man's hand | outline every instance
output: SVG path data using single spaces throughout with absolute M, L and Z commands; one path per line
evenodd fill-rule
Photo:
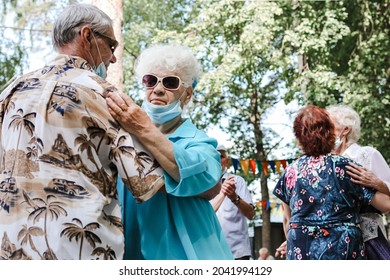
M 231 200 L 235 200 L 237 198 L 236 189 L 236 183 L 234 177 L 235 176 L 229 176 L 223 183 L 221 188 L 221 192 Z

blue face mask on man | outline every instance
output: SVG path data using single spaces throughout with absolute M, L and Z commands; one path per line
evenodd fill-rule
M 107 73 L 105 65 L 102 61 L 97 68 L 95 67 L 93 67 L 94 72 L 99 76 L 104 79 L 106 79 L 107 75 Z
M 182 111 L 180 99 L 181 99 L 185 92 L 183 92 L 183 93 L 179 98 L 179 99 L 167 105 L 156 105 L 149 102 L 145 99 L 142 105 L 142 108 L 146 111 L 147 115 L 151 118 L 152 122 L 156 124 L 163 124 L 169 121 L 182 114 Z
M 102 58 L 99 47 L 96 41 L 96 39 L 92 31 L 92 37 L 93 35 L 96 44 L 100 59 L 102 61 L 97 67 L 95 66 L 92 67 L 92 70 L 99 76 L 104 79 L 106 79 L 107 75 L 107 72 L 106 67 L 102 59 Z M 91 54 L 90 54 L 92 58 L 93 58 Z

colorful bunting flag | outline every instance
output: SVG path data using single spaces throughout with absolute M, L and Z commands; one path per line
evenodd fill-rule
M 240 160 L 240 164 L 242 169 L 246 176 L 248 173 L 249 165 L 249 161 L 248 159 L 246 160 Z
M 275 165 L 275 161 L 268 161 L 269 166 L 270 166 L 273 173 L 276 174 Z
M 262 161 L 251 159 L 243 159 L 231 158 L 231 163 L 234 169 L 235 174 L 240 167 L 247 176 L 250 169 L 254 177 L 257 174 L 262 174 L 262 170 L 267 178 L 269 175 L 269 167 L 274 174 L 282 175 L 281 166 L 284 169 L 296 159 L 284 159 L 278 160 Z
M 235 174 L 236 172 L 239 168 L 239 160 L 235 158 L 231 158 L 232 164 L 235 171 Z
M 274 209 L 279 210 L 282 204 L 278 202 L 273 202 L 265 200 L 260 200 L 255 202 L 256 207 L 259 208 L 270 210 Z
M 263 161 L 262 163 L 262 167 L 265 175 L 267 178 L 269 175 L 268 167 L 268 163 L 267 161 Z
M 287 159 L 288 164 L 291 164 L 294 160 L 295 159 Z
M 249 159 L 249 165 L 251 169 L 254 176 L 256 175 L 256 164 L 255 160 L 251 159 Z
M 262 172 L 262 166 L 261 161 L 256 161 L 257 168 L 258 170 L 258 174 L 261 174 Z
M 281 161 L 280 160 L 276 160 L 275 163 L 276 167 L 276 171 L 278 175 L 281 175 L 282 171 L 281 173 Z

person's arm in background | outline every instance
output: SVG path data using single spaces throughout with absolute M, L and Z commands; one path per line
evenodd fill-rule
M 219 195 L 221 188 L 221 181 L 219 181 L 216 185 L 208 190 L 202 193 L 197 195 L 197 197 L 200 197 L 210 201 L 217 197 Z
M 236 182 L 236 186 L 237 188 L 236 192 L 240 197 L 240 203 L 236 205 L 240 211 L 246 218 L 250 220 L 254 217 L 255 213 L 255 209 L 251 194 L 248 188 L 246 181 L 240 176 L 236 176 L 235 178 Z
M 251 219 L 252 219 L 255 213 L 253 205 L 248 203 L 247 201 L 239 196 L 236 191 L 236 184 L 245 184 L 244 186 L 240 186 L 246 188 L 246 183 L 237 180 L 243 180 L 241 177 L 229 176 L 224 182 L 222 185 L 221 192 L 231 200 L 232 202 L 246 218 Z
M 289 227 L 290 220 L 291 216 L 291 211 L 288 204 L 287 204 L 283 202 L 282 207 L 284 211 L 283 214 L 283 228 L 286 238 L 287 238 Z M 286 255 L 287 245 L 287 241 L 286 239 L 276 250 L 275 257 L 277 257 L 280 255 L 281 259 L 282 258 Z
M 210 203 L 211 203 L 213 208 L 215 212 L 217 212 L 225 198 L 225 195 L 221 192 L 219 192 L 211 201 L 210 199 Z
M 376 192 L 374 196 L 370 202 L 370 204 L 380 211 L 385 214 L 390 212 L 390 196 L 380 192 Z

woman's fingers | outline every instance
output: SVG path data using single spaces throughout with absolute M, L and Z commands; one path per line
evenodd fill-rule
M 107 95 L 106 101 L 109 108 L 113 111 L 114 111 L 117 116 L 120 116 L 122 112 L 127 112 L 129 107 L 133 103 L 132 99 L 128 96 L 118 92 L 109 92 Z
M 363 167 L 350 163 L 350 164 L 346 166 L 347 170 L 347 175 L 351 176 L 351 181 L 354 183 L 370 187 L 374 185 L 375 183 L 376 176 L 369 170 Z

